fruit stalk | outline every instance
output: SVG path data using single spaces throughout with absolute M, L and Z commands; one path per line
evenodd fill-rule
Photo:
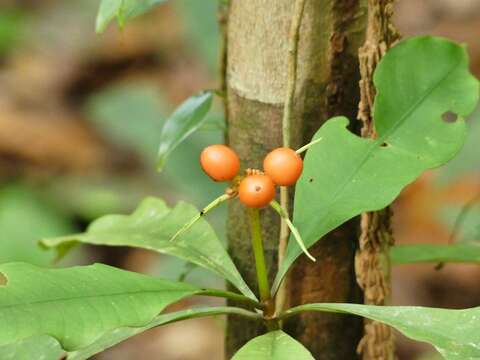
M 264 254 L 263 242 L 261 230 L 259 210 L 255 208 L 248 208 L 249 217 L 250 221 L 251 233 L 252 248 L 254 254 L 257 278 L 260 297 L 261 302 L 267 304 L 271 301 L 271 297 L 266 264 Z

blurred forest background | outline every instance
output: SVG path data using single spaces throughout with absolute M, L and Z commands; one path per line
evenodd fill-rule
M 55 0 L 0 0 L 0 262 L 23 261 L 51 267 L 56 254 L 37 248 L 37 241 L 43 237 L 80 232 L 96 217 L 109 213 L 128 213 L 147 195 L 161 196 L 171 204 L 182 199 L 201 207 L 223 191 L 222 186 L 210 182 L 198 166 L 198 155 L 205 145 L 223 141 L 224 122 L 220 104 L 210 113 L 207 125 L 174 153 L 161 174 L 155 173 L 155 160 L 160 133 L 165 117 L 183 100 L 197 91 L 216 86 L 220 43 L 215 0 L 174 0 L 131 22 L 122 32 L 113 26 L 102 36 L 95 35 L 94 26 L 98 0 L 67 1 Z M 427 174 L 404 191 L 393 207 L 396 243 L 467 241 L 480 241 L 480 110 L 469 119 L 470 131 L 468 141 L 462 153 L 448 165 Z M 196 319 L 159 328 L 127 341 L 95 358 L 103 360 L 144 359 L 223 360 L 223 319 Z M 462 308 L 480 305 L 480 266 L 471 265 L 447 265 L 440 269 L 432 265 L 399 266 L 393 270 L 394 304 Z M 480 78 L 480 0 L 402 0 L 397 3 L 396 23 L 402 35 L 430 34 L 444 36 L 468 44 L 473 72 Z M 125 248 L 80 247 L 54 266 L 101 262 L 135 271 L 150 273 L 173 279 L 184 278 L 195 283 L 221 286 L 221 281 L 206 271 L 188 266 L 179 260 Z M 398 335 L 399 359 L 437 359 L 428 346 L 406 340 Z M 224 234 L 224 207 L 209 218 L 219 233 Z

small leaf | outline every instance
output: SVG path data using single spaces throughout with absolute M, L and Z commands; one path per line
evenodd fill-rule
M 447 245 L 425 244 L 403 245 L 397 245 L 391 248 L 390 253 L 391 260 L 394 265 L 413 263 L 480 263 L 480 243 L 457 243 L 455 244 Z
M 319 311 L 345 313 L 358 315 L 390 325 L 411 339 L 426 342 L 432 345 L 448 360 L 474 360 L 480 358 L 480 333 L 478 329 L 478 320 L 480 316 L 480 307 L 462 310 L 455 310 L 423 307 L 405 306 L 382 306 L 347 304 L 309 304 L 287 310 L 283 317 L 306 311 Z
M 102 0 L 97 14 L 96 23 L 96 32 L 99 33 L 103 32 L 111 21 L 115 18 L 121 6 L 122 0 Z
M 363 212 L 382 209 L 393 201 L 404 187 L 417 178 L 423 171 L 443 164 L 455 156 L 464 143 L 466 132 L 465 122 L 462 117 L 472 112 L 478 101 L 479 83 L 469 72 L 467 54 L 465 48 L 444 39 L 428 37 L 417 37 L 400 43 L 388 52 L 377 67 L 374 78 L 377 91 L 374 110 L 376 140 L 360 138 L 347 130 L 348 119 L 339 116 L 326 122 L 313 138 L 322 140 L 307 151 L 303 173 L 296 186 L 293 221 L 308 248 L 314 244 L 323 236 L 346 221 Z M 273 288 L 277 289 L 284 275 L 301 252 L 300 247 L 290 238 L 285 258 L 279 269 Z M 442 120 L 444 112 L 453 112 L 459 116 L 455 123 L 448 123 Z
M 279 331 L 270 332 L 264 335 L 259 336 L 251 340 L 246 344 L 233 356 L 232 360 L 293 360 L 314 360 L 314 359 L 310 352 L 300 343 L 282 331 L 278 330 Z
M 102 0 L 97 16 L 96 25 L 96 31 L 99 33 L 103 32 L 111 21 L 116 17 L 120 27 L 124 26 L 127 20 L 134 17 L 142 14 L 148 11 L 154 7 L 166 1 L 167 0 Z
M 255 296 L 245 283 L 214 231 L 207 221 L 202 217 L 188 230 L 172 241 L 173 237 L 182 226 L 200 213 L 194 206 L 181 202 L 173 209 L 168 208 L 163 200 L 154 198 L 147 198 L 140 205 L 131 216 L 119 215 L 107 215 L 93 222 L 85 233 L 57 238 L 45 239 L 40 242 L 47 247 L 57 247 L 61 251 L 64 246 L 71 246 L 72 242 L 79 242 L 98 245 L 117 246 L 127 246 L 143 248 L 178 257 L 184 260 L 189 261 L 212 271 L 231 282 L 246 296 L 255 300 Z
M 58 340 L 64 350 L 71 351 L 87 346 L 107 332 L 120 327 L 130 326 L 134 327 L 146 325 L 167 306 L 185 297 L 201 293 L 202 289 L 189 284 L 172 282 L 118 269 L 100 264 L 62 269 L 43 269 L 26 263 L 9 263 L 0 265 L 0 271 L 8 280 L 7 284 L 0 287 L 0 316 L 2 323 L 0 330 L 0 346 L 36 336 L 49 335 Z
M 98 12 L 96 22 L 96 29 L 97 33 L 103 32 L 111 21 L 116 17 L 120 27 L 124 26 L 127 20 L 134 17 L 142 14 L 148 11 L 154 7 L 166 1 L 167 0 L 102 0 Z
M 158 155 L 157 167 L 160 172 L 163 168 L 169 154 L 186 139 L 202 126 L 206 119 L 206 115 L 212 106 L 213 94 L 210 90 L 191 97 L 181 104 L 167 120 L 163 128 L 160 140 L 160 145 Z

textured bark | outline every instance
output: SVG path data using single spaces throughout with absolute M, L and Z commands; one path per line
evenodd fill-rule
M 361 224 L 360 247 L 356 255 L 355 265 L 358 283 L 364 292 L 364 300 L 365 304 L 385 305 L 391 296 L 389 250 L 394 242 L 391 226 L 391 212 L 389 207 L 381 211 L 362 214 Z M 393 0 L 368 0 L 368 7 L 369 16 L 366 40 L 359 52 L 359 60 L 361 75 L 360 88 L 361 98 L 358 117 L 362 124 L 362 137 L 375 137 L 375 131 L 373 121 L 373 103 L 375 95 L 375 89 L 373 83 L 373 76 L 375 69 L 381 58 L 399 37 L 397 32 L 392 24 L 393 6 Z M 394 336 L 391 328 L 379 322 L 365 320 L 365 334 L 358 348 L 364 360 L 390 360 L 395 358 L 394 351 Z
M 238 153 L 245 167 L 261 168 L 262 159 L 268 151 L 282 144 L 281 123 L 286 87 L 288 36 L 294 2 L 290 0 L 231 0 L 228 24 L 227 88 L 228 141 Z M 358 85 L 359 78 L 357 51 L 364 41 L 367 15 L 364 0 L 308 0 L 306 5 L 300 32 L 298 56 L 298 73 L 291 137 L 293 148 L 306 143 L 325 120 L 335 115 L 345 115 L 355 119 L 359 97 Z M 325 237 L 312 250 L 317 259 L 315 264 L 301 258 L 289 274 L 288 303 L 292 306 L 307 302 L 361 302 L 363 297 L 355 281 L 354 260 L 357 243 L 358 220 L 353 220 Z M 285 329 L 306 345 L 317 359 L 354 359 L 357 344 L 362 334 L 362 322 L 359 318 L 335 314 L 316 314 L 308 313 L 287 322 Z M 244 208 L 237 202 L 230 202 L 228 233 L 230 253 L 248 283 L 256 289 L 255 271 L 250 246 L 250 235 Z M 262 220 L 267 260 L 272 278 L 276 270 L 279 221 L 278 216 L 269 210 L 262 210 Z M 229 358 L 243 344 L 264 329 L 238 319 L 229 319 L 226 351 Z

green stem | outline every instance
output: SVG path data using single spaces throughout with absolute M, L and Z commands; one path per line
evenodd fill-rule
M 258 309 L 263 309 L 264 305 L 253 299 L 247 297 L 243 295 L 228 291 L 217 289 L 205 289 L 197 295 L 206 296 L 219 297 L 231 300 L 237 302 L 244 303 L 252 306 Z
M 221 315 L 228 314 L 237 315 L 255 320 L 261 320 L 262 318 L 261 314 L 252 312 L 242 308 L 223 306 L 225 307 L 219 307 L 193 308 L 177 312 L 178 313 L 172 313 L 172 315 L 177 315 L 173 320 L 169 322 L 163 323 L 160 325 L 165 325 L 171 323 L 190 319 L 204 317 Z
M 173 242 L 181 235 L 191 228 L 196 222 L 210 211 L 217 207 L 218 206 L 222 203 L 231 198 L 231 195 L 227 194 L 224 194 L 218 197 L 205 207 L 192 219 L 176 232 L 170 240 L 172 242 Z
M 315 262 L 316 260 L 309 252 L 304 243 L 298 230 L 293 224 L 289 218 L 288 214 L 285 211 L 283 207 L 279 203 L 274 200 L 270 203 L 270 205 L 281 217 L 285 222 L 288 227 L 288 228 L 294 237 L 301 249 L 309 259 Z
M 286 218 L 288 218 L 288 214 L 286 217 L 281 216 L 280 232 L 278 250 L 278 267 L 280 268 L 284 260 L 289 238 L 289 227 Z M 285 305 L 287 297 L 287 283 L 285 278 L 280 284 L 275 298 L 276 300 L 276 311 L 282 311 Z M 281 204 L 279 204 L 281 212 L 281 214 L 286 213 L 287 215 L 289 210 L 289 205 L 288 188 L 284 186 L 280 186 L 280 200 Z
M 253 252 L 254 252 L 256 270 L 261 302 L 266 303 L 270 302 L 271 298 L 270 290 L 268 280 L 268 276 L 266 264 L 264 254 L 263 241 L 261 231 L 260 219 L 259 210 L 252 208 L 248 208 L 251 228 L 251 236 Z
M 313 140 L 309 143 L 305 145 L 297 150 L 296 151 L 297 154 L 300 154 L 304 152 L 310 148 L 312 146 L 318 143 L 322 140 L 322 138 L 318 138 L 318 139 Z

